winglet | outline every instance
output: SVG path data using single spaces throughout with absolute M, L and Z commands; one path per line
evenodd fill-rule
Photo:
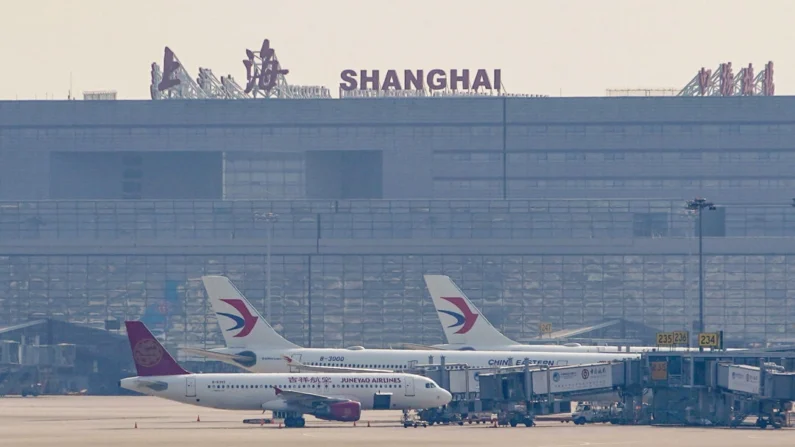
M 151 333 L 144 323 L 137 321 L 125 321 L 126 328 L 134 362 L 138 375 L 143 377 L 150 376 L 164 376 L 190 374 L 188 371 L 184 370 L 164 348 Z
M 283 390 L 282 392 L 281 388 L 277 387 L 274 386 L 275 394 L 276 395 L 282 394 Z

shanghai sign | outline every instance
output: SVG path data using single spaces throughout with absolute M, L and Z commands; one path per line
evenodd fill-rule
M 431 91 L 449 90 L 501 90 L 501 69 L 495 69 L 491 73 L 485 69 L 470 70 L 466 69 L 461 70 L 453 69 L 448 72 L 442 69 L 433 69 L 426 72 L 422 70 L 404 70 L 401 77 L 396 70 L 386 70 L 382 79 L 380 70 L 361 70 L 345 69 L 340 74 L 340 87 L 341 91 L 366 90 L 423 90 L 427 89 Z

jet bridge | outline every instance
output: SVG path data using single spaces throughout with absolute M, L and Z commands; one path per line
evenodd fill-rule
M 570 412 L 572 398 L 577 398 L 600 401 L 615 401 L 621 399 L 619 390 L 635 385 L 638 389 L 641 378 L 640 360 L 604 362 L 572 366 L 551 367 L 544 365 L 525 365 L 506 367 L 470 368 L 465 364 L 448 364 L 442 356 L 440 364 L 415 365 L 414 372 L 430 378 L 453 394 L 453 400 L 446 408 L 443 415 L 429 415 L 429 420 L 436 419 L 448 422 L 458 422 L 465 420 L 480 422 L 484 419 L 491 419 L 489 415 L 520 401 L 525 407 L 522 414 L 552 414 Z
M 791 408 L 791 402 L 795 401 L 795 373 L 789 372 L 784 372 L 784 368 L 773 363 L 763 363 L 762 367 L 739 365 L 725 362 L 715 364 L 715 377 L 717 388 L 722 391 L 722 398 L 719 402 L 724 405 L 716 405 L 716 417 L 732 426 L 739 425 L 747 417 L 751 415 L 759 416 L 755 424 L 763 429 L 768 425 L 778 428 L 787 424 L 786 417 L 787 410 Z
M 570 412 L 571 400 L 582 400 L 618 403 L 619 410 L 610 420 L 619 423 L 639 423 L 648 419 L 655 424 L 714 425 L 731 426 L 742 422 L 747 416 L 756 415 L 758 427 L 781 427 L 795 399 L 795 373 L 785 373 L 795 369 L 795 351 L 777 348 L 766 350 L 722 351 L 655 351 L 644 353 L 637 359 L 571 366 L 527 365 L 471 369 L 465 364 L 446 364 L 442 355 L 440 364 L 416 365 L 417 373 L 430 377 L 453 394 L 453 401 L 435 417 L 437 421 L 458 422 L 488 419 L 496 412 L 501 423 L 532 425 L 536 415 Z
M 498 372 L 479 375 L 480 399 L 513 400 L 523 400 L 528 401 L 544 399 L 551 400 L 559 399 L 590 398 L 597 396 L 616 394 L 618 389 L 641 384 L 640 361 L 629 360 L 577 365 L 576 366 L 523 368 L 518 371 L 514 368 L 506 368 Z
M 720 363 L 716 365 L 717 371 L 717 386 L 726 391 L 766 399 L 772 399 L 788 401 L 795 401 L 795 373 L 789 372 L 783 372 L 783 368 L 777 367 L 777 365 L 765 364 L 764 368 L 726 363 Z
M 623 402 L 626 408 L 633 409 L 640 406 L 642 395 L 642 361 L 632 360 L 605 362 L 562 367 L 528 366 L 520 368 L 504 368 L 496 372 L 479 374 L 480 400 L 485 408 L 489 408 L 498 413 L 500 422 L 514 426 L 520 423 L 531 424 L 536 415 L 565 412 L 570 412 L 570 401 L 577 400 Z M 634 415 L 629 412 L 621 417 L 630 417 L 634 419 Z M 567 409 L 559 403 L 568 402 Z
M 757 426 L 763 428 L 770 424 L 777 428 L 783 425 L 787 408 L 795 397 L 795 388 L 793 374 L 783 372 L 791 369 L 795 363 L 795 352 L 774 349 L 767 350 L 684 352 L 670 352 L 660 351 L 644 354 L 648 372 L 646 384 L 653 394 L 651 410 L 656 424 L 737 426 L 749 416 L 757 415 Z

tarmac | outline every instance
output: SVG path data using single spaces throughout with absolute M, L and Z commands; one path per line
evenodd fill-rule
M 496 443 L 533 447 L 632 446 L 722 447 L 764 445 L 768 447 L 793 445 L 795 430 L 785 428 L 780 430 L 751 428 L 726 429 L 716 428 L 622 426 L 603 424 L 579 426 L 557 422 L 540 422 L 536 427 L 496 428 L 481 424 L 402 428 L 399 411 L 367 411 L 357 424 L 321 421 L 308 417 L 306 427 L 298 429 L 279 428 L 278 424 L 242 424 L 243 419 L 262 418 L 267 415 L 209 409 L 176 403 L 152 397 L 44 396 L 23 398 L 9 396 L 0 399 L 0 445 L 17 447 L 28 446 L 112 446 L 117 447 L 150 445 L 163 446 L 220 447 L 234 442 L 239 445 L 257 444 L 303 446 L 387 447 L 396 446 L 484 446 Z

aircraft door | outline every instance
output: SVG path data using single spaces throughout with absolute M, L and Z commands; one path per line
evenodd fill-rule
M 407 377 L 406 380 L 404 388 L 405 390 L 405 396 L 411 397 L 415 396 L 415 386 L 413 377 Z
M 195 377 L 187 377 L 186 380 L 186 397 L 195 397 L 196 395 L 196 381 Z
M 289 365 L 289 372 L 293 373 L 297 373 L 300 372 L 300 369 L 291 365 L 290 367 Z M 298 362 L 301 362 L 301 354 L 296 354 L 291 357 Z

